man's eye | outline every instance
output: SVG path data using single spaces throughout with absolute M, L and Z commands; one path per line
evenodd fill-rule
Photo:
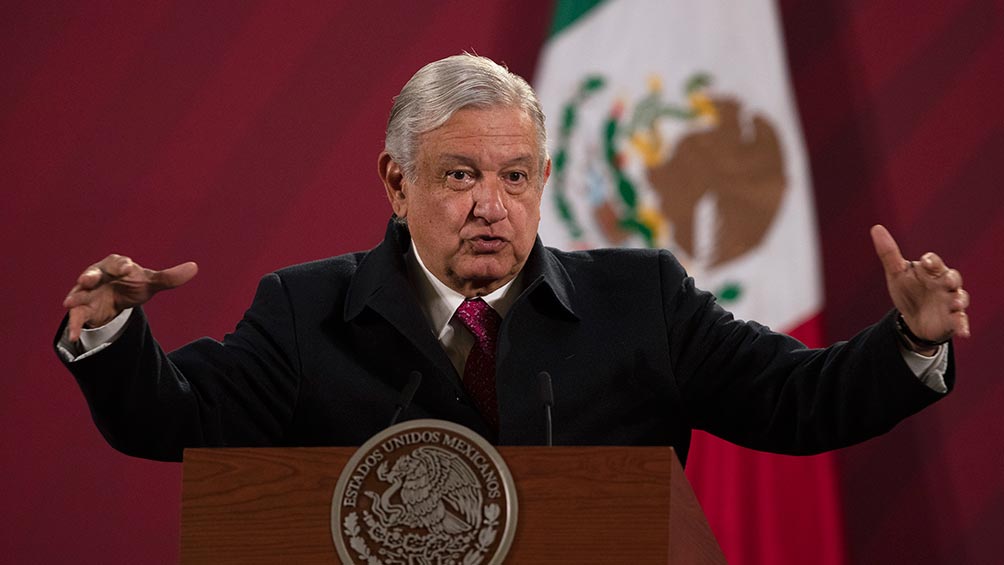
M 456 170 L 458 171 L 451 171 L 447 173 L 447 177 L 453 180 L 461 181 L 466 180 L 470 178 L 470 174 L 465 171 Z
M 526 174 L 521 172 L 509 172 L 504 175 L 507 181 L 515 183 L 520 182 L 526 179 Z

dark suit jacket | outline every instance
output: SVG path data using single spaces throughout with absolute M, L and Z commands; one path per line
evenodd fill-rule
M 844 343 L 817 351 L 753 322 L 737 321 L 695 285 L 669 251 L 640 250 L 559 251 L 536 244 L 524 269 L 524 289 L 503 321 L 498 342 L 497 386 L 501 425 L 495 438 L 468 398 L 451 363 L 434 336 L 408 281 L 403 255 L 409 244 L 408 230 L 391 223 L 384 241 L 376 249 L 290 267 L 265 276 L 244 319 L 222 343 L 205 337 L 166 355 L 154 340 L 142 310 L 136 310 L 120 338 L 101 353 L 68 365 L 88 400 L 95 423 L 113 447 L 131 455 L 178 461 L 185 446 L 357 446 L 385 427 L 410 371 L 419 370 L 425 377 L 404 418 L 441 418 L 465 425 L 501 444 L 541 444 L 546 433 L 537 375 L 544 369 L 552 374 L 554 394 L 554 439 L 558 445 L 673 445 L 685 461 L 692 428 L 703 429 L 746 447 L 802 455 L 845 446 L 885 432 L 902 419 L 943 396 L 922 385 L 902 361 L 891 315 Z M 953 385 L 955 365 L 950 358 L 947 383 Z

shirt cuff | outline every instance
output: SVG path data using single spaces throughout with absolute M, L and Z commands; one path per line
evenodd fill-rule
M 69 341 L 68 332 L 64 332 L 57 346 L 60 355 L 68 362 L 75 362 L 93 355 L 110 346 L 122 333 L 131 315 L 132 307 L 124 310 L 110 322 L 97 328 L 83 328 L 79 341 L 75 343 Z
M 900 345 L 900 350 L 904 360 L 911 370 L 923 384 L 937 392 L 946 393 L 948 389 L 944 379 L 948 364 L 948 346 L 944 344 L 939 346 L 934 355 L 929 357 L 909 350 Z

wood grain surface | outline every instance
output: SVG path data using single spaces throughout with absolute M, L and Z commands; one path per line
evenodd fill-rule
M 519 508 L 516 535 L 506 563 L 725 563 L 671 448 L 573 447 L 499 447 L 517 485 Z M 352 448 L 261 448 L 257 449 L 194 449 L 185 451 L 181 520 L 181 559 L 183 563 L 339 563 L 330 531 L 330 508 L 339 473 L 356 449 Z

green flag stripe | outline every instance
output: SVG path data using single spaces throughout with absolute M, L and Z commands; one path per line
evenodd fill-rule
M 556 3 L 552 24 L 550 31 L 549 38 L 553 37 L 562 31 L 586 13 L 604 1 L 605 0 L 558 0 Z

